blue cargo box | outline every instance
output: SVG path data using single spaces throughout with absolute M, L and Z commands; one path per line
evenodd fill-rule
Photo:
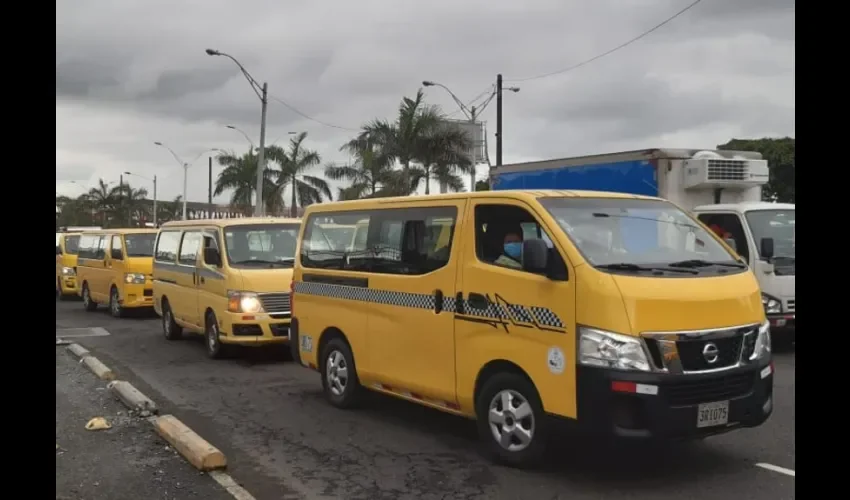
M 585 165 L 572 165 L 534 170 L 526 170 L 510 172 L 495 172 L 492 181 L 492 190 L 537 189 L 549 189 L 606 191 L 653 196 L 658 196 L 658 188 L 655 168 L 652 162 L 646 159 L 615 161 L 607 163 L 597 163 Z

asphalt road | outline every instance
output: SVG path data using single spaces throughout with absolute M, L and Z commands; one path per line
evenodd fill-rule
M 478 454 L 476 431 L 472 422 L 391 398 L 374 395 L 361 410 L 345 412 L 333 409 L 323 399 L 318 374 L 286 361 L 280 351 L 247 350 L 232 359 L 216 361 L 207 359 L 200 340 L 165 341 L 156 315 L 114 320 L 103 310 L 87 314 L 78 302 L 57 303 L 57 337 L 63 328 L 104 327 L 111 335 L 73 339 L 93 351 L 104 362 L 223 451 L 228 458 L 230 474 L 259 500 L 289 498 L 390 499 L 610 499 L 635 498 L 659 500 L 743 498 L 773 500 L 794 498 L 795 477 L 756 466 L 762 463 L 795 470 L 795 353 L 788 352 L 776 354 L 775 409 L 771 419 L 762 427 L 734 432 L 701 442 L 660 448 L 612 449 L 597 443 L 563 439 L 557 441 L 546 469 L 532 473 L 492 465 Z
M 151 424 L 137 417 L 129 415 L 125 408 L 111 397 L 105 389 L 105 384 L 83 367 L 64 349 L 56 348 L 56 500 L 102 500 L 120 499 L 125 500 L 174 499 L 224 500 L 233 498 L 209 477 L 201 474 L 186 462 L 156 434 Z M 94 417 L 104 417 L 112 427 L 107 430 L 85 430 L 85 424 Z

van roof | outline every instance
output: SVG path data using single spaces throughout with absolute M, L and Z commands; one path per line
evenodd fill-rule
M 172 221 L 162 224 L 161 228 L 189 227 L 206 226 L 225 227 L 245 225 L 270 224 L 300 224 L 302 219 L 294 218 L 264 217 L 248 217 L 244 218 L 214 219 L 204 219 L 181 221 Z
M 499 198 L 529 201 L 541 198 L 563 197 L 572 198 L 624 198 L 658 200 L 662 198 L 631 194 L 600 191 L 566 190 L 503 190 L 499 191 L 479 191 L 475 192 L 395 197 L 375 198 L 317 204 L 310 205 L 305 212 L 305 216 L 309 213 L 341 210 L 365 210 L 386 205 L 406 205 L 418 203 L 481 198 Z
M 91 235 L 108 234 L 156 234 L 158 230 L 149 228 L 115 228 L 113 229 L 104 229 L 92 231 L 86 231 L 79 234 Z

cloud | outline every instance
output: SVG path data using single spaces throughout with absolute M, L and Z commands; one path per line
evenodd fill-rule
M 504 95 L 504 161 L 508 162 L 644 147 L 710 147 L 738 136 L 794 135 L 795 8 L 793 0 L 705 0 L 666 26 L 612 55 L 575 70 L 548 78 L 511 82 L 573 65 L 632 38 L 689 4 L 691 0 L 528 0 L 518 3 L 505 0 L 429 0 L 299 1 L 249 0 L 245 2 L 136 0 L 112 3 L 81 0 L 57 4 L 57 191 L 76 192 L 63 181 L 75 175 L 89 176 L 80 183 L 137 171 L 158 175 L 160 197 L 172 197 L 182 192 L 182 172 L 168 152 L 151 144 L 160 140 L 188 159 L 210 148 L 245 150 L 248 144 L 239 133 L 224 127 L 230 123 L 245 131 L 258 144 L 260 103 L 237 66 L 225 58 L 206 56 L 204 48 L 223 50 L 237 58 L 256 80 L 269 84 L 268 141 L 287 142 L 288 132 L 307 131 L 309 146 L 318 150 L 326 161 L 348 161 L 338 148 L 353 132 L 326 127 L 299 115 L 276 101 L 281 99 L 320 121 L 353 129 L 375 117 L 392 118 L 403 95 L 413 95 L 424 79 L 439 81 L 465 102 L 489 90 L 498 72 L 521 92 Z M 191 200 L 206 199 L 206 170 L 203 157 L 190 170 L 188 192 Z M 451 97 L 440 88 L 427 88 L 426 99 L 462 119 Z M 492 101 L 479 117 L 487 122 L 489 157 L 495 161 L 495 106 Z

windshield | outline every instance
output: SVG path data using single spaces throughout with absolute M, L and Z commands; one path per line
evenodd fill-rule
M 234 267 L 250 268 L 255 267 L 292 267 L 294 259 L 299 229 L 299 224 L 261 224 L 259 225 L 244 225 L 232 226 L 225 228 L 226 252 L 229 264 Z
M 153 257 L 153 252 L 154 242 L 156 237 L 156 233 L 146 233 L 144 234 L 128 234 L 124 236 L 127 257 Z
M 543 198 L 540 202 L 551 214 L 590 264 L 596 267 L 613 265 L 628 266 L 664 266 L 685 264 L 700 261 L 704 263 L 729 263 L 737 260 L 716 239 L 699 225 L 687 214 L 671 203 L 661 200 L 621 199 L 613 198 Z
M 78 235 L 71 236 L 65 236 L 65 254 L 72 255 L 76 255 L 78 252 L 79 238 L 81 237 Z
M 762 238 L 772 238 L 774 242 L 774 260 L 775 271 L 777 275 L 793 274 L 795 269 L 795 209 L 772 209 L 770 210 L 759 210 L 746 212 L 746 219 L 752 233 L 756 248 L 760 248 L 760 242 Z

